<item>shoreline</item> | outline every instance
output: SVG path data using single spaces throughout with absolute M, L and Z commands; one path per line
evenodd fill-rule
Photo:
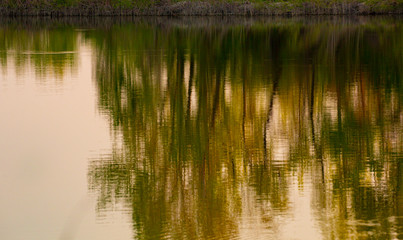
M 293 2 L 223 2 L 189 1 L 182 1 L 173 3 L 165 2 L 156 3 L 152 5 L 141 7 L 130 7 L 114 6 L 106 4 L 96 4 L 85 0 L 70 6 L 61 6 L 45 4 L 32 5 L 28 6 L 0 6 L 0 16 L 285 16 L 290 15 L 294 16 L 313 15 L 399 15 L 403 14 L 403 1 L 399 0 L 398 1 L 346 2 L 301 2 L 297 3 Z

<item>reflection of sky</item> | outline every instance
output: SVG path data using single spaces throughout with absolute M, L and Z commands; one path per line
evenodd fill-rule
M 52 73 L 44 75 L 46 79 L 39 79 L 31 65 L 27 63 L 23 73 L 18 73 L 14 67 L 12 58 L 8 59 L 7 69 L 3 69 L 0 79 L 0 157 L 0 188 L 2 192 L 0 199 L 0 238 L 9 240 L 18 239 L 58 239 L 64 236 L 67 240 L 71 233 L 77 239 L 127 239 L 132 233 L 120 213 L 115 222 L 108 224 L 96 224 L 95 219 L 95 200 L 87 195 L 87 170 L 88 158 L 110 147 L 107 122 L 96 114 L 96 94 L 91 78 L 91 51 L 85 46 L 81 46 L 80 61 L 77 71 L 66 70 L 61 84 L 56 83 L 55 77 Z M 77 72 L 73 76 L 71 72 Z
M 243 189 L 242 203 L 243 209 L 239 227 L 240 231 L 239 239 L 323 239 L 319 228 L 318 223 L 313 215 L 311 204 L 313 200 L 311 194 L 312 184 L 308 181 L 303 183 L 304 188 L 300 189 L 297 177 L 290 177 L 289 199 L 290 205 L 286 211 L 277 212 L 270 207 L 270 203 L 266 203 L 262 204 L 255 200 L 258 198 L 247 188 Z

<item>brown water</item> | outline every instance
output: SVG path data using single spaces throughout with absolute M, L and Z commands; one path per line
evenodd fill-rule
M 97 18 L 87 19 L 0 19 L 0 180 L 0 239 L 403 239 L 403 23 L 401 17 L 343 18 L 144 18 L 122 19 Z

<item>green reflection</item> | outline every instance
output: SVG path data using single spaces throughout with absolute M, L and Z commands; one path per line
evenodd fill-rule
M 126 23 L 112 25 L 84 33 L 85 39 L 91 42 L 95 50 L 95 76 L 100 108 L 109 119 L 115 135 L 115 146 L 111 154 L 91 162 L 89 169 L 89 188 L 97 193 L 99 213 L 118 208 L 129 209 L 136 239 L 226 239 L 243 238 L 256 231 L 273 238 L 284 238 L 280 233 L 288 221 L 293 221 L 298 200 L 292 193 L 296 190 L 310 199 L 310 208 L 306 213 L 313 213 L 315 231 L 326 239 L 386 239 L 403 237 L 402 144 L 403 113 L 402 66 L 403 34 L 401 21 L 394 19 L 365 19 L 360 22 L 340 18 L 312 21 L 267 19 L 231 24 L 219 19 L 205 25 L 169 23 L 165 21 Z
M 62 21 L 57 21 L 50 19 L 44 19 L 28 18 L 20 20 L 11 18 L 0 18 L 0 64 L 3 69 L 9 66 L 13 67 L 17 75 L 26 73 L 30 67 L 33 67 L 35 74 L 44 79 L 51 74 L 53 76 L 59 79 L 63 78 L 68 68 L 75 69 L 77 62 L 77 57 L 79 34 L 70 23 Z

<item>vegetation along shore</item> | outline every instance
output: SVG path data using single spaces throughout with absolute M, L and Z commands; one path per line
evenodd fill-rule
M 0 15 L 5 16 L 106 16 L 138 15 L 175 16 L 193 16 L 234 15 L 246 16 L 244 15 L 359 15 L 382 14 L 403 14 L 403 0 L 311 0 L 265 1 L 260 0 L 242 1 L 232 0 L 200 1 L 176 0 L 178 1 L 166 0 L 0 0 Z

